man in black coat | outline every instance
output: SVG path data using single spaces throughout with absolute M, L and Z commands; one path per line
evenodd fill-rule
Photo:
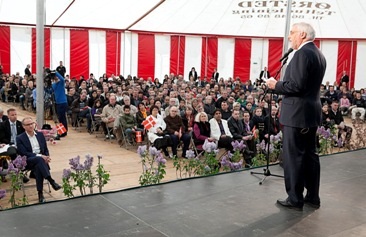
M 267 84 L 270 89 L 275 89 L 276 93 L 284 95 L 282 103 L 280 118 L 280 122 L 283 126 L 283 140 L 284 170 L 286 191 L 288 196 L 285 200 L 281 199 L 277 200 L 278 205 L 288 208 L 302 210 L 304 203 L 316 208 L 320 207 L 319 187 L 320 183 L 320 166 L 319 157 L 316 151 L 316 132 L 318 127 L 321 123 L 321 111 L 320 94 L 319 89 L 325 73 L 326 67 L 326 61 L 323 55 L 313 42 L 315 38 L 315 32 L 313 28 L 310 24 L 302 22 L 303 23 L 296 23 L 292 26 L 289 36 L 292 47 L 296 51 L 286 70 L 283 81 L 277 81 L 273 78 L 268 80 Z M 307 191 L 304 199 L 303 193 L 305 187 Z
M 243 140 L 246 146 L 245 150 L 244 151 L 244 158 L 246 163 L 246 167 L 249 167 L 251 164 L 252 155 L 255 153 L 249 149 L 249 144 L 253 139 L 253 138 L 252 134 L 248 134 L 246 129 L 244 128 L 244 124 L 242 119 L 239 119 L 240 111 L 238 110 L 233 110 L 232 115 L 227 121 L 229 129 L 232 135 L 234 140 L 238 140 L 239 141 Z
M 24 132 L 24 129 L 20 121 L 17 120 L 17 112 L 15 108 L 11 108 L 7 110 L 8 118 L 8 120 L 0 124 L 0 143 L 2 143 L 12 145 L 16 145 L 16 136 Z M 15 128 L 13 133 L 12 127 L 14 126 Z
M 30 65 L 29 63 L 26 67 L 24 72 L 26 76 L 27 75 L 29 78 L 32 74 L 30 70 Z

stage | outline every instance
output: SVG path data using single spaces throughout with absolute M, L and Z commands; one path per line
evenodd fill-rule
M 10 210 L 0 212 L 1 218 L 0 224 L 1 236 L 48 236 L 147 236 L 151 237 L 158 236 L 267 236 L 306 237 L 315 236 L 324 237 L 328 236 L 337 237 L 366 236 L 366 149 L 343 153 L 321 157 L 321 206 L 318 210 L 305 205 L 304 211 L 287 210 L 275 205 L 277 198 L 286 198 L 283 179 L 271 176 L 262 185 L 258 185 L 262 175 L 251 175 L 249 170 L 239 172 L 222 174 L 210 177 L 198 178 L 173 182 L 155 186 L 130 189 L 106 194 L 53 202 Z M 276 165 L 269 168 L 273 174 L 283 174 L 282 168 Z M 262 169 L 255 169 L 251 171 L 262 171 Z

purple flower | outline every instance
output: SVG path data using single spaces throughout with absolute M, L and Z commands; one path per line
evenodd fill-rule
M 27 164 L 26 160 L 26 156 L 17 156 L 15 160 L 12 161 L 13 165 L 20 170 L 24 170 Z
M 69 159 L 69 165 L 72 167 L 70 168 L 75 170 L 79 167 L 80 163 L 80 156 L 77 156 L 77 157 Z
M 145 145 L 141 146 L 139 146 L 137 150 L 137 152 L 140 156 L 141 157 L 145 156 L 146 154 L 145 155 L 147 148 L 147 146 Z
M 246 148 L 246 145 L 245 145 L 243 140 L 240 141 L 240 142 L 237 140 L 234 141 L 230 144 L 233 146 L 233 150 L 235 151 L 239 150 L 237 151 L 241 151 Z
M 186 157 L 189 159 L 191 159 L 195 157 L 195 155 L 194 151 L 190 150 L 187 150 L 186 153 Z
M 160 152 L 156 157 L 155 160 L 159 165 L 161 164 L 165 164 L 166 162 L 166 160 Z
M 8 166 L 8 173 L 18 173 L 19 171 L 19 169 L 15 167 L 13 163 L 11 162 Z
M 154 147 L 150 146 L 149 148 L 149 152 L 151 156 L 156 157 L 154 156 L 159 156 L 160 155 L 160 151 L 159 151 Z
M 6 190 L 4 189 L 0 189 L 0 199 L 3 199 L 6 195 Z
M 220 162 L 223 167 L 231 166 L 230 165 L 231 163 L 228 157 L 228 155 L 224 155 L 226 156 L 223 156 L 221 162 Z
M 210 153 L 217 149 L 216 143 L 214 142 L 210 142 L 206 139 L 202 147 L 206 152 Z
M 71 175 L 72 172 L 71 169 L 64 169 L 63 172 L 63 178 L 65 179 L 69 179 Z
M 243 159 L 242 158 L 239 162 L 235 162 L 231 163 L 230 167 L 232 171 L 233 170 L 238 170 L 242 168 L 243 163 Z
M 89 153 L 88 155 L 87 153 L 86 158 L 84 162 L 84 166 L 85 170 L 90 170 L 93 164 L 93 159 L 94 159 Z

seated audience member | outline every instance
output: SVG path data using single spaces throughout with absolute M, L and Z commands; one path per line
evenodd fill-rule
M 205 97 L 204 106 L 204 112 L 208 115 L 213 116 L 213 114 L 216 108 L 215 106 L 215 102 L 213 101 L 212 96 L 209 96 L 209 95 Z
M 186 151 L 188 150 L 190 142 L 190 135 L 186 133 L 184 133 L 184 127 L 183 122 L 181 117 L 177 115 L 179 109 L 175 106 L 171 106 L 170 108 L 169 115 L 165 117 L 164 122 L 165 120 L 166 126 L 166 131 L 169 135 L 171 139 L 172 143 L 172 150 L 173 156 L 178 157 L 177 154 L 177 148 L 180 140 L 183 142 L 182 157 L 186 158 Z
M 48 180 L 50 184 L 55 191 L 61 189 L 61 186 L 53 180 L 49 171 L 50 169 L 49 164 L 51 161 L 48 150 L 46 141 L 43 133 L 37 133 L 34 131 L 35 127 L 35 122 L 29 117 L 27 117 L 22 120 L 22 124 L 25 130 L 25 132 L 21 134 L 16 138 L 17 142 L 16 142 L 18 150 L 19 155 L 27 157 L 27 164 L 26 169 L 33 171 L 34 175 L 35 175 L 39 201 L 41 203 L 46 201 L 43 195 L 43 185 L 44 179 Z
M 333 100 L 338 100 L 338 95 L 333 85 L 331 85 L 330 84 L 329 89 L 326 93 L 325 91 L 324 97 L 329 105 L 330 105 Z
M 365 101 L 361 98 L 361 94 L 360 92 L 356 92 L 356 97 L 354 98 L 352 103 L 353 107 L 351 111 L 352 115 L 352 119 L 355 120 L 356 118 L 356 114 L 359 113 L 360 113 L 360 119 L 363 120 L 364 120 L 365 114 L 365 106 L 366 108 Z
M 329 113 L 329 107 L 326 101 L 324 105 L 323 103 L 322 110 L 322 121 L 321 126 L 322 126 L 327 129 L 331 127 L 332 126 Z
M 243 114 L 243 121 L 245 133 L 248 135 L 252 135 L 252 139 L 248 140 L 247 139 L 247 144 L 249 148 L 249 150 L 254 152 L 255 154 L 256 152 L 256 144 L 255 137 L 256 139 L 256 134 L 253 134 L 253 127 L 251 127 L 251 119 L 250 115 L 248 111 L 244 111 Z
M 265 117 L 264 124 L 265 128 L 264 129 L 265 137 L 266 139 L 270 139 L 270 136 L 273 135 L 275 136 L 276 135 L 280 132 L 280 124 L 277 115 L 278 110 L 276 106 L 272 106 L 270 115 Z
M 214 111 L 214 118 L 213 118 L 209 121 L 210 125 L 211 133 L 211 137 L 218 141 L 218 147 L 221 148 L 232 151 L 233 149 L 231 142 L 233 141 L 231 132 L 230 131 L 226 120 L 221 119 L 221 111 L 222 110 L 218 109 Z
M 252 155 L 254 154 L 254 151 L 251 151 L 248 145 L 248 141 L 252 141 L 253 137 L 252 135 L 247 133 L 245 128 L 244 127 L 244 122 L 239 117 L 240 115 L 239 110 L 233 110 L 232 115 L 227 121 L 230 132 L 232 135 L 234 140 L 243 140 L 246 146 L 246 148 L 244 151 L 244 157 L 246 164 L 246 165 L 250 166 L 251 164 Z
M 351 105 L 350 102 L 349 98 L 347 98 L 347 94 L 343 94 L 342 97 L 341 99 L 340 97 L 340 110 L 342 114 L 342 115 L 346 115 L 348 114 L 348 110 Z
M 136 131 L 143 131 L 143 129 L 137 127 L 137 122 L 135 117 L 131 114 L 130 113 L 130 107 L 129 105 L 125 105 L 123 109 L 123 115 L 121 115 L 118 122 L 117 123 L 116 132 L 115 132 L 117 140 L 120 145 L 122 144 L 122 133 L 123 131 L 127 136 L 128 141 L 131 145 L 133 142 L 132 134 L 136 133 Z M 124 131 L 121 130 L 121 125 L 124 130 Z
M 27 83 L 27 87 L 25 91 L 25 106 L 27 109 L 30 105 L 31 106 L 32 110 L 36 107 L 33 107 L 33 99 L 34 101 L 33 95 L 34 85 L 33 81 L 28 81 Z
M 185 110 L 185 112 L 182 117 L 182 119 L 184 127 L 184 133 L 189 133 L 193 130 L 194 120 L 195 116 L 194 116 L 192 107 L 188 106 L 187 106 Z
M 215 139 L 209 136 L 211 135 L 210 123 L 208 121 L 208 117 L 206 113 L 204 112 L 199 112 L 195 117 L 195 122 L 193 128 L 193 133 L 192 133 L 195 146 L 196 146 L 197 150 L 203 150 L 202 147 L 206 139 L 210 142 L 216 141 L 215 140 Z
M 257 129 L 259 133 L 259 138 L 261 142 L 264 138 L 264 131 L 265 127 L 264 118 L 262 115 L 262 110 L 261 108 L 257 108 L 254 110 L 254 114 L 251 120 L 251 127 Z
M 147 107 L 143 104 L 145 103 L 140 102 L 137 107 L 138 108 L 138 112 L 136 114 L 136 119 L 138 128 L 144 129 L 144 127 L 142 123 L 147 117 L 148 115 L 146 108 Z
M 81 93 L 78 99 L 74 100 L 71 105 L 72 117 L 72 125 L 75 127 L 79 126 L 78 125 L 77 120 L 81 118 L 86 118 L 87 120 L 87 129 L 89 133 L 91 129 L 91 124 L 90 109 L 91 109 L 88 105 L 88 101 L 87 96 L 85 93 Z
M 0 124 L 0 143 L 2 143 L 16 146 L 16 136 L 24 132 L 24 129 L 21 122 L 17 119 L 17 112 L 15 108 L 9 108 L 7 111 L 7 115 L 8 119 Z
M 349 144 L 352 134 L 353 129 L 350 127 L 345 125 L 345 123 L 342 115 L 340 110 L 339 109 L 339 105 L 338 101 L 332 101 L 331 108 L 329 112 L 329 118 L 331 122 L 331 124 L 334 124 L 338 129 L 338 138 L 339 140 L 344 132 L 345 134 L 345 136 L 344 141 L 342 138 L 342 146 L 345 144 Z
M 107 139 L 110 138 L 114 138 L 114 134 L 110 134 L 110 136 L 108 136 L 108 128 L 110 132 L 111 131 L 112 131 L 114 127 L 114 123 L 117 122 L 117 119 L 122 112 L 122 107 L 116 103 L 116 96 L 112 93 L 109 97 L 109 104 L 103 107 L 102 113 L 101 116 L 101 121 L 102 119 L 101 125 L 103 129 L 105 135 Z
M 122 111 L 124 111 L 123 109 L 126 105 L 130 106 L 130 114 L 134 116 L 135 116 L 138 111 L 137 107 L 135 105 L 131 105 L 130 97 L 128 96 L 124 96 L 123 99 Z
M 227 101 L 222 101 L 221 104 L 221 109 L 222 119 L 227 120 L 231 117 L 231 112 L 229 108 L 229 106 Z
M 170 156 L 166 148 L 172 144 L 170 136 L 165 134 L 164 131 L 166 128 L 166 124 L 163 118 L 159 113 L 159 109 L 158 107 L 153 105 L 150 109 L 150 114 L 147 118 L 146 121 L 154 120 L 154 125 L 147 129 L 148 131 L 148 138 L 149 140 L 157 150 L 158 150 L 162 149 L 166 157 Z
M 169 100 L 169 105 L 166 107 L 164 113 L 165 111 L 165 117 L 169 115 L 170 109 L 172 106 L 179 106 L 176 102 L 176 98 L 172 98 L 172 96 Z
M 160 100 L 154 100 L 153 105 L 158 107 L 159 111 L 159 114 L 164 118 L 166 117 L 166 113 L 165 111 L 167 110 L 163 109 L 163 108 Z

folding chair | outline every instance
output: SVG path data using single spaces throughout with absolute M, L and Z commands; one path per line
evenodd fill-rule
M 27 188 L 36 187 L 36 184 L 24 184 L 22 181 L 21 184 L 21 188 L 23 192 L 24 197 L 26 195 L 25 190 Z M 46 184 L 48 188 L 48 193 L 51 193 L 51 188 L 50 184 L 48 180 L 44 180 L 44 184 Z M 27 176 L 28 176 L 28 172 L 31 170 L 26 170 L 25 172 L 24 170 L 24 175 Z
M 129 141 L 128 136 L 126 132 L 126 130 L 121 123 L 120 126 L 122 137 L 122 144 L 121 142 L 120 147 L 124 146 L 126 150 L 127 149 L 128 151 L 129 146 L 135 146 L 136 144 L 135 139 L 135 135 L 133 132 L 131 135 L 132 142 Z
M 92 134 L 98 130 L 100 129 L 101 132 L 103 130 L 99 128 L 102 126 L 101 125 L 101 121 L 100 117 L 95 118 L 95 117 L 91 115 L 91 128 L 89 132 L 91 134 Z M 98 135 L 95 136 L 98 137 Z

